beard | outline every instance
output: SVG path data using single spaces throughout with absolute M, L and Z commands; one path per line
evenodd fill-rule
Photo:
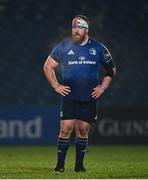
M 72 39 L 74 43 L 81 44 L 85 39 L 85 35 L 81 36 L 83 35 L 76 34 L 72 34 Z

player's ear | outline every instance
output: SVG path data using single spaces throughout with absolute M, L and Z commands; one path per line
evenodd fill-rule
M 86 29 L 86 33 L 88 34 L 88 29 Z

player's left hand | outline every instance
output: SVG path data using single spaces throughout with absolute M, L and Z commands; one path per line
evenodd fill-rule
M 92 95 L 92 97 L 96 99 L 101 96 L 104 92 L 104 91 L 101 87 L 97 86 L 94 88 L 93 87 L 93 91 L 91 95 Z

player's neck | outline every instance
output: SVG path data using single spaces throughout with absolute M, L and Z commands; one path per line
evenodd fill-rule
M 86 44 L 87 43 L 89 39 L 88 35 L 87 34 L 84 40 L 80 45 L 82 46 Z

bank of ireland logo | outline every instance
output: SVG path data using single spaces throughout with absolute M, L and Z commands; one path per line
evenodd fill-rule
M 86 57 L 82 56 L 80 56 L 79 59 L 80 60 L 82 61 L 86 59 Z
M 92 49 L 89 49 L 90 54 L 95 55 L 96 55 L 96 50 L 94 48 L 90 48 Z

